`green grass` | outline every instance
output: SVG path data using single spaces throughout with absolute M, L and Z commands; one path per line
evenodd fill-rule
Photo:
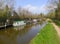
M 41 29 L 37 35 L 35 35 L 37 36 L 32 39 L 34 40 L 31 40 L 30 44 L 60 44 L 59 40 L 60 42 L 58 35 L 57 37 L 57 33 L 52 25 L 53 24 L 48 23 L 48 25 L 47 23 L 45 27 L 42 28 L 44 29 Z
M 52 20 L 54 21 L 56 25 L 60 27 L 60 22 L 57 20 Z

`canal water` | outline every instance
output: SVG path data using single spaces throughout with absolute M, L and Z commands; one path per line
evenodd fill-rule
M 44 26 L 45 26 L 45 23 L 41 24 L 29 24 L 25 26 L 13 27 L 12 27 L 5 29 L 1 29 L 0 32 L 0 44 L 29 44 L 30 40 L 34 38 L 40 29 Z

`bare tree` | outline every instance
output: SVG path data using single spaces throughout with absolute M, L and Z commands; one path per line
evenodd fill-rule
M 58 20 L 60 20 L 60 0 L 49 0 L 49 2 L 47 3 L 49 3 L 47 7 L 49 10 L 50 9 L 50 10 L 50 12 L 55 10 L 55 18 Z M 50 8 L 53 8 L 51 9 Z
M 47 7 L 46 7 L 48 11 L 52 11 L 56 9 L 58 5 L 59 1 L 60 0 L 48 0 L 48 2 Z
M 5 7 L 3 6 L 7 5 L 11 8 L 15 7 L 14 6 L 15 0 L 0 0 L 0 8 Z

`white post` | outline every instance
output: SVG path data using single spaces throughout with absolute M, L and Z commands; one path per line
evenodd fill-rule
M 5 24 L 5 30 L 6 28 L 6 22 Z

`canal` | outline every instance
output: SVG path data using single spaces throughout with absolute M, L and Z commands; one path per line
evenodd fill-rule
M 25 26 L 13 27 L 12 27 L 5 29 L 1 29 L 0 32 L 0 44 L 29 44 L 30 40 L 34 37 L 35 37 L 39 30 L 44 26 L 45 26 L 45 23 L 41 24 L 29 24 Z

